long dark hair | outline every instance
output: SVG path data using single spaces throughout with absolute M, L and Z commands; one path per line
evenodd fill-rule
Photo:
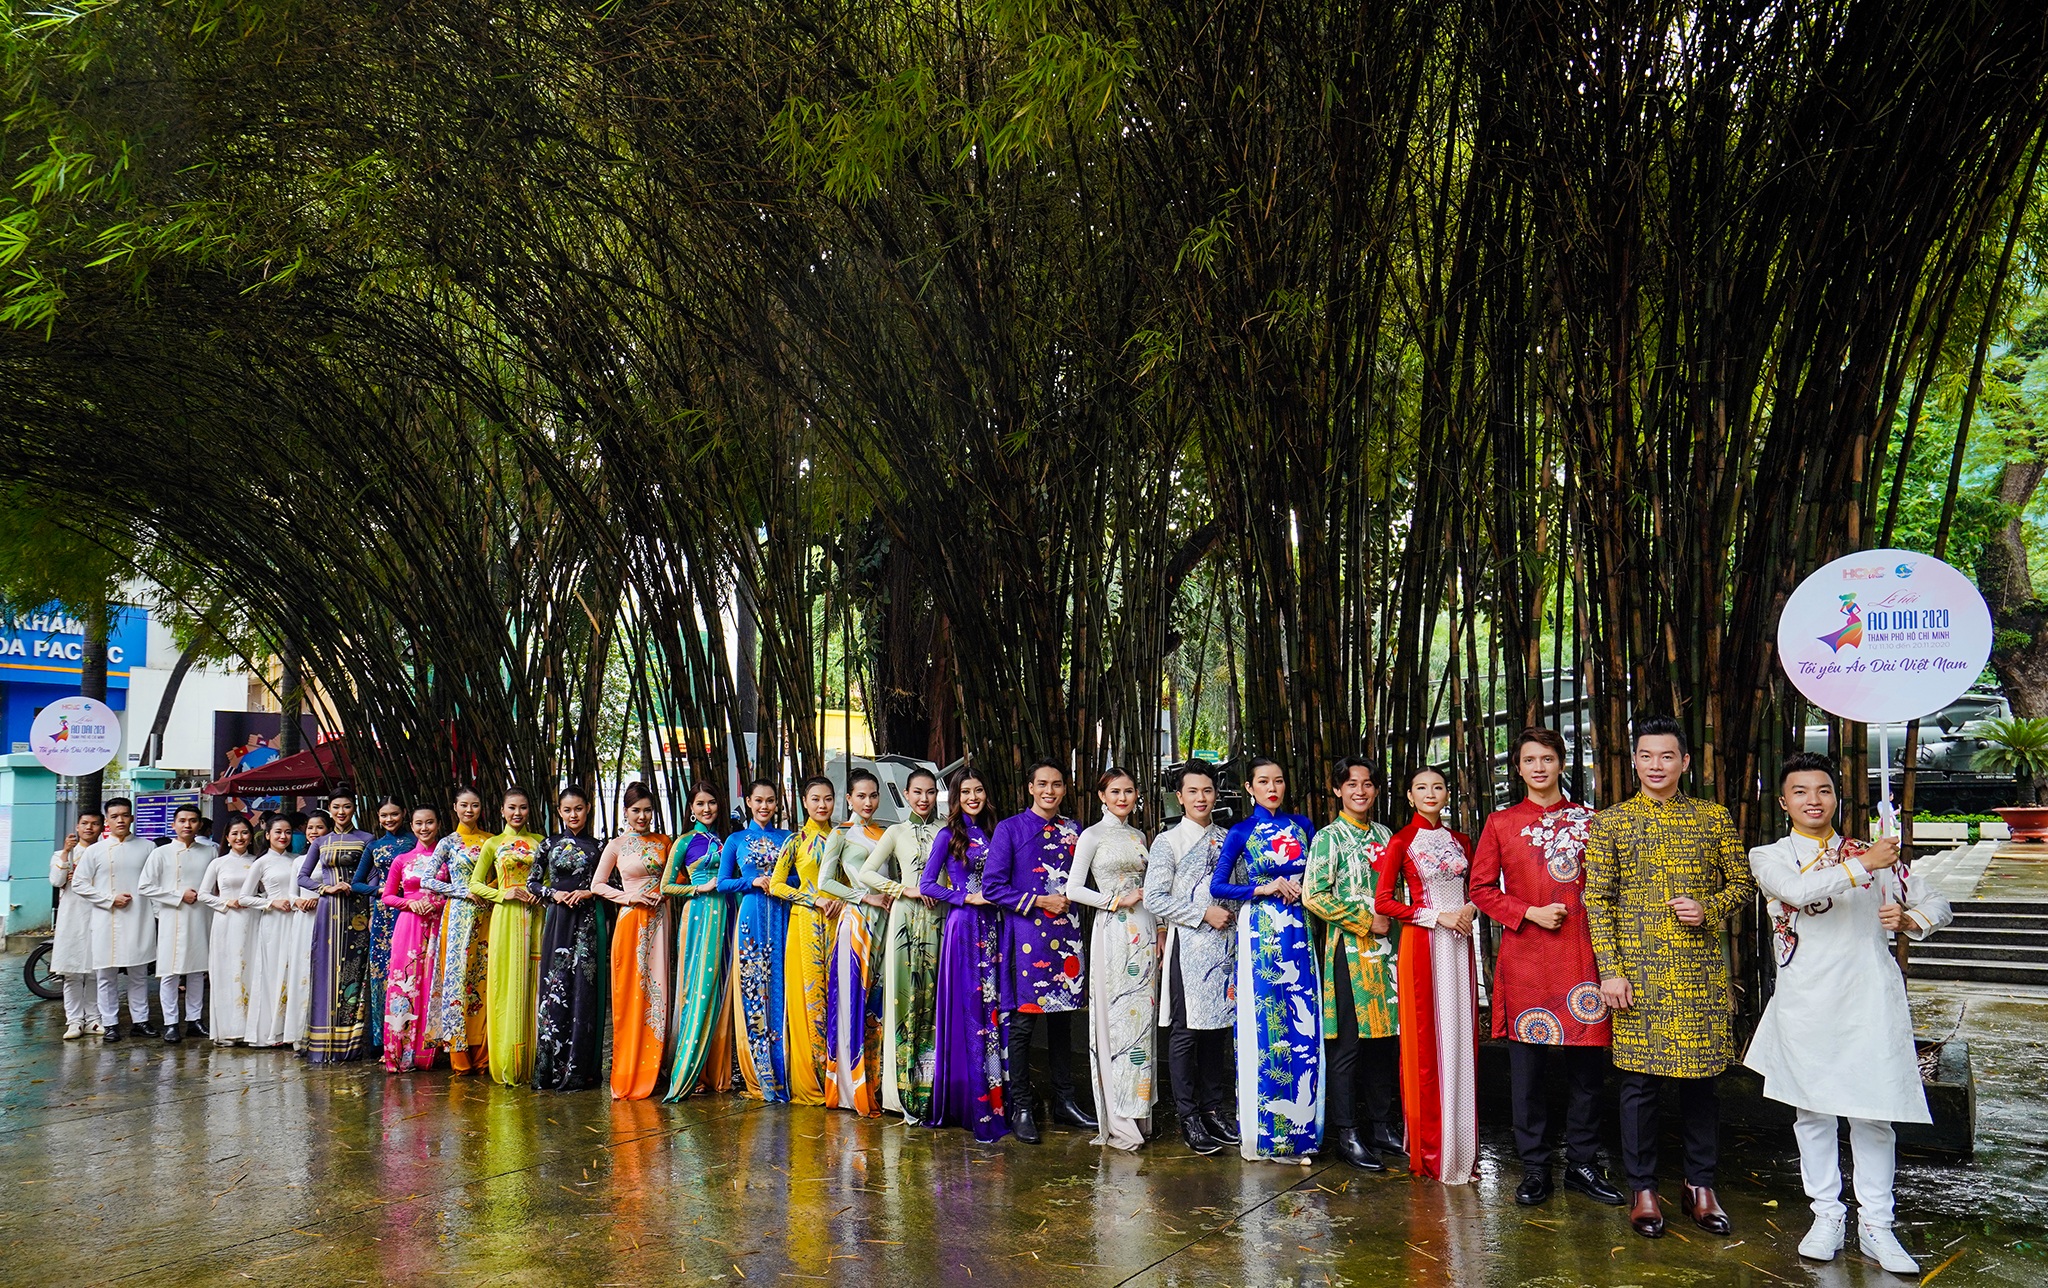
M 982 814 L 978 816 L 967 816 L 962 805 L 961 788 L 969 781 L 980 782 L 987 790 L 987 780 L 971 765 L 955 772 L 948 784 L 949 810 L 946 826 L 949 832 L 948 857 L 964 863 L 969 846 L 966 824 L 971 823 L 987 834 L 992 830 L 990 822 L 985 822 L 989 814 L 986 795 Z

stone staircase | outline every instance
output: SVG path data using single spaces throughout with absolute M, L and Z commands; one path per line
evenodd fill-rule
M 1985 900 L 1954 903 L 1954 922 L 1927 939 L 1913 943 L 1910 950 L 1910 973 L 1916 979 L 1965 981 L 1992 984 L 2048 986 L 2048 901 Z

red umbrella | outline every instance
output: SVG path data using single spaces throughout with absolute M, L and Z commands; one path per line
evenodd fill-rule
M 225 776 L 205 785 L 201 790 L 208 795 L 221 796 L 233 795 L 246 798 L 279 795 L 323 794 L 353 777 L 344 742 L 336 740 L 320 744 L 253 769 Z

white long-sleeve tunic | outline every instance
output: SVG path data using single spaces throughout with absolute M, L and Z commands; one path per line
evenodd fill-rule
M 1931 1121 L 1920 1076 L 1905 987 L 1878 914 L 1886 903 L 1905 906 L 1913 939 L 1923 938 L 1952 919 L 1950 905 L 1917 874 L 1902 882 L 1895 868 L 1870 873 L 1853 857 L 1842 857 L 1840 836 L 1823 841 L 1796 834 L 1750 851 L 1750 868 L 1769 903 L 1779 963 L 1776 988 L 1742 1062 L 1763 1076 L 1768 1098 L 1815 1112 L 1881 1121 L 1923 1123 Z
M 66 976 L 90 976 L 93 970 L 91 926 L 94 910 L 90 902 L 70 884 L 83 860 L 84 846 L 77 846 L 67 855 L 63 850 L 53 853 L 50 870 L 50 881 L 59 891 L 55 920 L 51 969 L 53 973 Z
M 218 851 L 211 842 L 198 841 L 189 845 L 174 841 L 156 847 L 143 865 L 139 882 L 140 894 L 154 905 L 157 922 L 157 972 L 160 976 L 208 971 L 209 930 L 215 911 L 201 901 L 183 902 L 184 891 L 201 889 L 208 870 Z
M 254 859 L 250 854 L 230 851 L 219 854 L 210 864 L 200 886 L 200 902 L 210 909 L 214 920 L 209 929 L 208 984 L 212 1015 L 211 1036 L 220 1043 L 245 1037 L 248 1006 L 247 953 L 261 913 L 241 905 L 241 895 Z
M 145 967 L 155 959 L 157 949 L 155 905 L 141 896 L 139 884 L 142 867 L 155 847 L 154 842 L 132 836 L 121 842 L 105 836 L 86 851 L 70 884 L 74 893 L 82 895 L 93 906 L 90 934 L 94 969 Z M 132 896 L 127 905 L 116 909 L 114 901 L 120 893 Z

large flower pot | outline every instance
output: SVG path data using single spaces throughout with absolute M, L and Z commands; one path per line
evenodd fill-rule
M 2012 840 L 2017 843 L 2048 843 L 2048 806 L 2019 806 L 2015 807 L 2001 807 L 1994 810 L 2009 826 Z

